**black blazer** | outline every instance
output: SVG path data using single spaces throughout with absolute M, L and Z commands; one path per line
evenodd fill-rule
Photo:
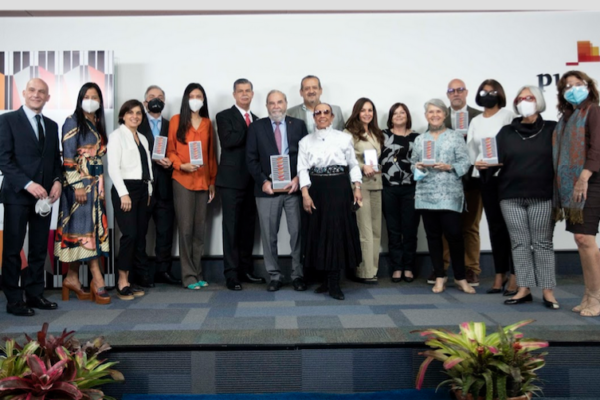
M 255 188 L 254 192 L 256 197 L 271 197 L 262 191 L 262 186 L 265 180 L 270 180 L 271 169 L 270 164 L 270 156 L 279 154 L 270 118 L 266 117 L 252 123 L 249 128 L 246 150 L 246 154 L 248 169 L 255 182 Z M 288 142 L 292 176 L 293 179 L 297 174 L 297 164 L 299 145 L 299 141 L 308 134 L 306 124 L 302 120 L 292 117 L 286 116 L 285 121 L 287 129 L 287 138 Z
M 172 179 L 172 168 L 166 169 L 154 162 L 152 162 L 153 175 L 154 179 L 153 184 L 153 196 L 158 199 L 169 200 L 173 198 Z M 138 131 L 144 135 L 148 141 L 150 155 L 152 155 L 154 144 L 154 139 L 148 118 L 144 116 L 143 120 L 138 129 Z M 160 136 L 168 137 L 169 125 L 169 121 L 163 117 L 162 118 Z
M 49 193 L 55 180 L 62 181 L 63 170 L 59 146 L 58 125 L 52 120 L 43 116 L 45 128 L 45 145 L 43 150 L 39 148 L 39 143 L 34 131 L 22 107 L 18 110 L 0 115 L 0 170 L 4 174 L 3 185 L 0 191 L 0 202 L 7 204 L 21 204 L 25 205 L 34 204 L 38 200 L 23 188 L 30 181 L 40 184 Z
M 246 147 L 248 127 L 243 116 L 235 105 L 229 109 L 223 110 L 216 115 L 217 130 L 219 138 L 221 151 L 219 167 L 216 178 L 216 186 L 237 189 L 243 189 L 247 187 L 252 178 L 248 170 L 246 159 Z M 253 121 L 257 121 L 258 117 L 254 114 L 250 112 Z

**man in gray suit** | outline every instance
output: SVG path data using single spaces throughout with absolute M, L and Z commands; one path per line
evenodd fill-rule
M 310 134 L 315 131 L 315 124 L 313 116 L 314 108 L 321 103 L 320 99 L 322 92 L 321 82 L 320 82 L 319 78 L 313 75 L 308 75 L 302 79 L 301 83 L 300 94 L 304 100 L 304 102 L 287 110 L 287 115 L 304 121 Z M 335 117 L 332 123 L 332 128 L 337 130 L 344 131 L 345 124 L 341 110 L 339 106 L 332 105 L 331 107 Z
M 465 252 L 466 279 L 470 286 L 479 286 L 478 276 L 481 271 L 480 266 L 480 245 L 479 226 L 482 214 L 482 199 L 477 179 L 472 178 L 472 166 L 468 173 L 463 176 L 463 183 L 467 210 L 461 215 Z M 462 133 L 466 136 L 470 121 L 482 112 L 465 104 L 468 93 L 465 83 L 459 79 L 452 79 L 448 85 L 447 96 L 450 101 L 450 112 L 444 121 L 447 127 Z M 447 243 L 444 238 L 444 268 L 448 268 L 450 261 L 450 256 Z M 435 284 L 435 275 L 428 277 L 427 283 Z

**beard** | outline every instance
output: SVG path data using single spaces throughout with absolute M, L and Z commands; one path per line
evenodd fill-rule
M 285 112 L 275 111 L 271 113 L 269 113 L 269 117 L 274 121 L 276 122 L 280 122 L 284 120 L 285 116 Z

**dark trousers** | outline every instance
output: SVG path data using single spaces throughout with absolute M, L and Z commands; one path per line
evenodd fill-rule
M 2 267 L 2 288 L 9 303 L 15 303 L 23 301 L 23 291 L 28 298 L 43 296 L 44 286 L 44 266 L 47 255 L 49 231 L 51 216 L 42 217 L 35 213 L 34 205 L 3 204 L 4 208 L 4 225 Z M 28 224 L 29 222 L 28 268 L 24 269 L 21 287 L 19 287 L 19 280 L 21 276 L 21 259 L 20 254 L 24 244 Z
M 514 275 L 514 266 L 512 258 L 512 250 L 509 233 L 503 217 L 498 194 L 498 178 L 494 177 L 486 182 L 480 182 L 482 201 L 489 229 L 489 233 L 495 270 L 497 274 L 509 272 Z
M 146 248 L 146 238 L 148 223 L 147 213 L 148 205 L 148 184 L 138 180 L 124 180 L 125 184 L 129 193 L 132 205 L 130 211 L 124 212 L 121 208 L 121 199 L 113 185 L 111 192 L 114 214 L 121 234 L 119 250 L 116 263 L 116 267 L 120 271 L 134 272 L 136 276 L 149 276 Z
M 155 267 L 153 273 L 149 274 L 151 279 L 155 273 L 166 272 L 170 272 L 172 265 L 172 251 L 175 215 L 173 199 L 158 199 L 152 196 L 147 216 L 149 222 L 150 218 L 154 219 L 155 229 Z
M 222 221 L 223 252 L 224 258 L 224 274 L 227 279 L 237 279 L 241 276 L 247 273 L 253 273 L 254 269 L 253 265 L 252 254 L 254 243 L 255 224 L 257 215 L 255 198 L 253 193 L 254 183 L 253 181 L 244 189 L 239 189 L 219 187 L 219 191 L 221 195 L 222 207 L 223 212 Z
M 415 266 L 417 245 L 417 236 L 420 219 L 420 215 L 419 210 L 415 210 L 414 206 L 415 200 L 415 185 L 397 185 L 395 186 L 384 186 L 383 191 L 383 212 L 386 222 L 388 237 L 389 261 L 393 271 L 404 270 L 413 271 Z
M 436 278 L 444 277 L 445 273 L 443 259 L 443 247 L 442 234 L 446 239 L 449 246 L 454 274 L 454 278 L 457 280 L 465 279 L 464 243 L 461 226 L 461 214 L 455 211 L 443 210 L 421 210 L 421 213 L 427 237 L 429 251 L 433 266 Z

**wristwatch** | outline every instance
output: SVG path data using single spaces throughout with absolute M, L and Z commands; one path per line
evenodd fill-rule
M 362 190 L 361 189 L 361 185 L 354 184 L 354 189 Z

